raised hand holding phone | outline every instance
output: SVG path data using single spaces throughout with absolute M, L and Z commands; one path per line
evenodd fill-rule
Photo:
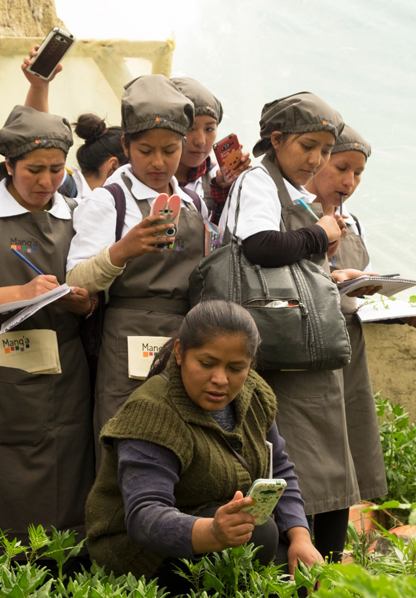
M 230 134 L 213 145 L 213 149 L 220 169 L 220 173 L 222 177 L 216 176 L 217 183 L 221 186 L 230 186 L 233 181 L 238 177 L 240 173 L 250 167 L 250 160 L 249 155 L 242 152 L 242 147 L 236 134 Z
M 32 74 L 48 82 L 54 76 L 56 67 L 58 66 L 60 61 L 72 45 L 74 41 L 74 36 L 55 26 L 47 35 L 39 47 L 31 57 L 26 69 L 27 73 Z
M 255 525 L 263 525 L 272 514 L 287 485 L 286 481 L 284 479 L 274 478 L 260 478 L 254 481 L 247 494 L 247 495 L 253 499 L 253 504 L 243 509 L 251 515 L 255 518 Z

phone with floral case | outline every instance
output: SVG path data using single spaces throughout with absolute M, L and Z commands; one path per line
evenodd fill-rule
M 274 479 L 264 478 L 259 478 L 253 482 L 246 496 L 249 496 L 253 498 L 253 504 L 242 509 L 255 517 L 255 525 L 263 525 L 272 514 L 287 485 L 286 481 L 283 479 L 272 478 Z

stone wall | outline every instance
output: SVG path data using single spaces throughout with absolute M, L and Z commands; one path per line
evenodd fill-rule
M 405 325 L 366 324 L 364 327 L 369 367 L 374 392 L 380 392 L 386 397 L 403 405 L 410 413 L 414 421 L 416 421 L 416 329 Z
M 63 26 L 62 22 L 57 16 L 53 0 L 0 0 L 0 37 L 5 36 L 15 36 L 42 37 L 51 30 L 56 25 Z

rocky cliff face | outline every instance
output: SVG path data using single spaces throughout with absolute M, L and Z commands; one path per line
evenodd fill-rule
M 55 26 L 64 24 L 58 18 L 53 0 L 0 0 L 0 37 L 19 37 L 23 36 L 32 37 L 42 37 L 51 29 Z

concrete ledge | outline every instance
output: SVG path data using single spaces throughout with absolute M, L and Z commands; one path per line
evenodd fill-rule
M 410 413 L 414 421 L 416 421 L 416 329 L 406 325 L 365 324 L 364 329 L 369 369 L 374 391 L 379 392 L 394 402 L 402 404 Z
M 108 125 L 119 125 L 121 120 L 120 100 L 124 85 L 135 77 L 146 74 L 158 73 L 170 76 L 174 46 L 173 40 L 157 41 L 94 40 L 77 40 L 62 61 L 64 69 L 50 85 L 50 112 L 67 117 L 70 122 L 75 122 L 81 113 L 92 112 L 105 119 Z M 0 105 L 0 126 L 3 124 L 13 107 L 24 102 L 29 85 L 20 68 L 23 58 L 27 55 L 31 47 L 40 43 L 42 38 L 34 37 L 0 37 L 0 87 L 2 94 Z M 75 150 L 82 141 L 75 138 L 76 145 L 70 150 L 68 165 L 75 164 Z

